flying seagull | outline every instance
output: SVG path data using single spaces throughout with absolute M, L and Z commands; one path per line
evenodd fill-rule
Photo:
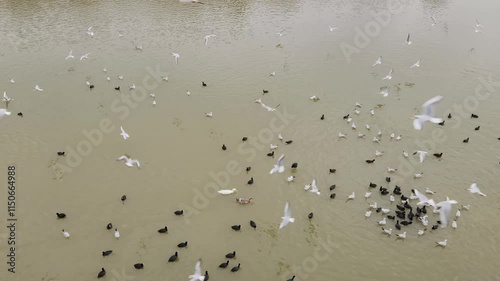
M 178 60 L 180 57 L 181 56 L 177 53 L 172 53 L 172 55 L 175 59 L 176 64 L 178 64 Z
M 285 156 L 283 153 L 279 158 L 276 165 L 274 165 L 274 167 L 270 172 L 271 175 L 277 172 L 281 173 L 284 172 L 285 169 L 283 163 Z
M 411 66 L 409 67 L 411 68 L 420 67 L 420 64 L 421 60 L 419 60 Z
M 291 211 L 289 207 L 289 203 L 287 202 L 285 206 L 284 212 L 284 216 L 282 217 L 282 221 L 280 224 L 279 229 L 281 229 L 286 226 L 289 222 L 293 222 L 292 223 L 296 220 L 295 219 L 291 217 Z
M 123 136 L 123 137 L 125 141 L 128 137 L 129 138 L 128 132 L 127 134 L 124 129 L 122 128 L 124 127 L 120 127 L 121 131 L 120 135 Z
M 433 98 L 432 98 L 424 103 L 422 106 L 423 111 L 423 115 L 416 115 L 413 124 L 415 129 L 417 130 L 421 130 L 423 125 L 426 121 L 429 121 L 433 123 L 441 123 L 444 119 L 433 117 L 435 114 L 434 106 L 444 98 L 441 96 L 437 96 Z
M 385 76 L 382 80 L 391 80 L 392 78 L 393 69 L 391 69 L 389 73 L 387 73 L 389 74 Z
M 189 275 L 189 277 L 190 281 L 203 281 L 205 280 L 205 275 L 209 273 L 207 271 L 204 276 L 203 274 L 202 276 L 201 265 L 202 261 L 203 260 L 199 259 L 196 264 L 195 267 L 195 272 L 191 275 Z
M 451 200 L 447 197 L 446 201 L 443 201 L 436 204 L 437 207 L 440 207 L 439 211 L 441 224 L 441 228 L 445 228 L 447 225 L 448 221 L 448 217 L 451 212 L 452 206 L 452 204 L 456 204 L 459 203 L 455 200 Z
M 217 36 L 218 35 L 214 35 L 213 34 L 209 35 L 206 35 L 204 38 L 205 45 L 207 45 L 209 40 L 209 38 Z
M 410 35 L 409 32 L 405 43 L 408 45 L 411 45 L 412 43 L 410 40 Z
M 468 190 L 470 193 L 475 194 L 477 193 L 478 194 L 482 196 L 487 196 L 487 195 L 481 192 L 478 187 L 476 183 L 472 183 L 469 189 Z
M 74 57 L 72 49 L 66 58 L 65 57 L 66 60 L 71 59 L 75 58 Z
M 382 63 L 381 61 L 382 57 L 383 56 L 379 56 L 379 57 L 373 65 L 374 66 L 375 66 Z
M 124 155 L 118 158 L 117 157 L 117 161 L 125 160 L 125 164 L 129 167 L 133 167 L 135 165 L 139 168 L 140 168 L 140 164 L 138 160 L 134 159 L 131 159 L 128 155 Z

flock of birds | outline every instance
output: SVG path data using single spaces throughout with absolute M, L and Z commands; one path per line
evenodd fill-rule
M 430 225 L 431 231 L 447 227 L 450 221 L 453 228 L 457 228 L 457 220 L 461 215 L 461 210 L 469 210 L 470 205 L 460 205 L 452 219 L 452 206 L 459 203 L 455 200 L 448 198 L 439 202 L 429 197 L 436 194 L 428 188 L 423 192 L 413 188 L 406 191 L 406 196 L 402 187 L 396 185 L 392 188 L 384 187 L 380 184 L 370 182 L 364 197 L 370 199 L 373 192 L 380 192 L 380 199 L 387 198 L 389 203 L 370 203 L 365 213 L 366 218 L 371 218 L 374 212 L 384 215 L 376 224 L 382 228 L 381 234 L 395 235 L 397 239 L 405 239 L 407 235 L 406 227 L 420 223 L 422 227 L 415 231 L 418 236 L 424 235 Z M 444 97 L 436 96 L 425 102 L 422 106 L 422 113 L 414 117 L 413 125 L 415 130 L 421 130 L 426 122 L 444 125 L 444 120 L 436 116 L 435 107 Z M 209 281 L 209 275 L 208 270 L 202 270 L 202 262 L 201 258 L 195 263 L 195 272 L 187 277 L 192 281 Z M 292 212 L 291 204 L 286 202 L 279 226 L 280 230 L 295 222 Z M 270 170 L 269 175 L 285 173 L 285 157 L 283 153 Z M 115 160 L 124 161 L 125 166 L 141 168 L 139 160 L 132 158 L 125 154 Z M 4 92 L 2 101 L 6 104 L 6 108 L 0 108 L 0 118 L 11 114 L 8 110 L 9 103 L 15 101 Z M 352 116 L 348 114 L 342 117 L 350 124 L 353 131 L 358 131 L 357 137 L 364 138 L 366 134 L 359 132 Z M 314 194 L 322 195 L 314 178 L 311 183 L 306 184 L 304 189 Z M 229 267 L 229 260 L 236 259 L 236 250 L 225 255 L 226 261 L 220 264 L 218 268 L 223 269 Z M 291 164 L 290 169 L 293 174 L 285 178 L 288 183 L 294 182 L 298 166 L 297 162 Z M 468 189 L 470 193 L 486 196 L 479 188 L 476 183 L 472 183 Z M 254 101 L 269 112 L 275 111 L 279 105 L 272 107 L 263 103 L 260 98 Z M 112 223 L 108 223 L 105 228 L 109 231 L 114 229 L 114 237 L 120 240 L 120 233 L 118 229 L 113 227 Z M 419 156 L 419 160 L 422 164 L 429 152 L 417 150 L 413 154 Z M 253 204 L 253 198 L 236 198 L 236 202 L 240 204 Z M 171 263 L 179 261 L 179 252 L 177 251 L 165 261 Z M 236 193 L 237 188 L 217 191 L 221 195 L 230 195 Z M 279 145 L 271 144 L 268 156 L 273 157 Z M 131 136 L 120 126 L 120 135 L 125 141 Z M 478 20 L 474 28 L 475 32 L 483 32 L 483 27 Z M 442 247 L 447 246 L 448 238 L 440 241 L 435 241 L 436 245 Z M 382 134 L 380 130 L 372 140 L 376 143 L 380 143 Z M 359 116 L 362 105 L 356 102 L 354 113 Z M 103 267 L 98 273 L 97 277 L 102 278 L 106 276 L 107 271 Z M 168 226 L 158 229 L 159 235 L 168 234 Z M 211 34 L 204 37 L 204 45 L 208 44 L 210 39 L 218 35 Z M 393 73 L 392 68 L 387 75 L 381 79 L 391 81 Z M 389 95 L 389 85 L 380 93 L 384 98 Z M 101 256 L 106 257 L 112 254 L 114 250 L 103 250 Z M 133 265 L 136 270 L 144 269 L 145 265 L 139 262 Z M 76 59 L 72 49 L 65 58 L 67 60 Z M 177 65 L 181 56 L 173 51 L 172 56 Z M 67 219 L 66 213 L 56 213 L 57 219 Z M 236 272 L 240 270 L 241 262 L 231 268 L 231 272 Z M 357 194 L 353 192 L 347 197 L 347 201 L 355 200 Z M 85 33 L 89 36 L 94 36 L 93 27 L 89 27 Z M 188 240 L 177 245 L 179 249 L 188 247 Z M 437 214 L 439 219 L 430 224 L 431 214 Z M 402 136 L 391 133 L 390 139 L 401 140 Z M 389 226 L 390 221 L 395 221 L 394 226 L 400 233 L 393 233 L 393 228 Z M 409 33 L 404 43 L 409 47 L 412 43 Z M 372 66 L 383 65 L 381 55 Z M 286 144 L 291 144 L 292 140 L 285 141 L 279 133 L 278 140 Z M 69 239 L 71 234 L 66 230 L 62 229 L 63 237 Z M 79 60 L 89 59 L 90 53 L 80 55 Z M 388 186 L 391 182 L 391 176 L 386 176 L 384 185 Z M 184 215 L 184 210 L 176 210 L 173 215 L 180 216 Z M 235 231 L 241 231 L 241 225 L 234 225 L 230 228 Z M 388 167 L 387 172 L 391 174 L 397 173 L 397 169 Z M 416 68 L 420 67 L 421 59 L 409 67 Z M 364 160 L 368 164 L 375 164 L 376 158 Z M 248 223 L 252 228 L 257 229 L 256 222 L 252 220 Z M 321 100 L 314 94 L 309 99 L 314 102 Z M 347 134 L 339 132 L 338 139 L 347 138 Z M 33 90 L 40 92 L 45 91 L 37 84 Z M 86 84 L 91 91 L 95 86 L 87 80 Z M 377 150 L 374 157 L 380 157 L 385 153 Z M 195 0 L 182 0 L 180 2 L 203 3 Z M 150 96 L 153 100 L 153 105 L 156 105 L 155 94 L 151 92 Z M 434 157 L 441 158 L 444 153 L 433 153 Z M 207 112 L 204 116 L 212 118 L 214 112 Z M 366 123 L 365 128 L 368 134 L 371 130 L 371 127 Z M 436 19 L 432 17 L 432 27 L 438 23 Z M 329 198 L 336 199 L 336 193 L 330 193 Z M 247 183 L 251 185 L 255 181 L 252 176 Z M 413 176 L 419 179 L 424 173 L 418 173 Z M 123 204 L 127 199 L 126 194 L 121 197 Z M 65 156 L 64 150 L 57 153 L 61 157 Z M 333 32 L 337 27 L 328 26 L 329 30 Z M 143 50 L 142 45 L 134 48 L 139 51 Z M 403 156 L 407 158 L 411 155 L 403 151 Z M 337 187 L 333 184 L 328 190 L 332 191 Z M 313 219 L 313 213 L 309 213 L 308 220 Z M 135 89 L 135 83 L 129 87 L 131 91 Z M 222 150 L 227 151 L 227 146 L 223 143 Z M 329 173 L 336 173 L 336 169 L 329 169 Z M 472 114 L 470 118 L 478 118 L 477 114 Z M 245 171 L 250 172 L 252 167 L 247 167 Z M 121 91 L 120 87 L 116 86 L 114 90 Z M 375 111 L 371 109 L 369 114 L 374 115 Z M 273 72 L 268 76 L 275 76 L 277 72 Z M 168 81 L 168 77 L 162 77 L 163 81 Z M 263 90 L 263 94 L 268 94 L 269 90 Z M 324 113 L 319 120 L 326 119 Z M 279 38 L 284 35 L 282 30 L 279 34 Z M 208 83 L 202 82 L 202 86 L 206 87 Z M 292 276 L 288 281 L 294 280 L 296 276 Z M 123 76 L 118 76 L 118 80 L 123 80 Z M 10 83 L 15 84 L 14 79 L 10 79 Z M 18 116 L 23 117 L 22 112 L 18 112 Z M 247 141 L 248 137 L 243 137 L 242 141 Z M 102 72 L 108 73 L 105 67 Z M 111 77 L 107 77 L 107 81 L 111 81 Z M 453 118 L 450 113 L 447 118 Z M 462 142 L 467 143 L 469 138 Z M 124 37 L 120 32 L 119 37 Z M 481 127 L 477 126 L 476 131 Z

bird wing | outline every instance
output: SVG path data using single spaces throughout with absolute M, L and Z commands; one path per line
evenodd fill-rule
M 436 104 L 443 99 L 443 96 L 435 96 L 427 101 L 422 105 L 423 109 L 423 114 L 429 116 L 434 116 L 434 105 Z
M 414 189 L 413 190 L 415 194 L 418 198 L 420 202 L 416 204 L 419 205 L 423 205 L 427 203 L 428 203 L 429 199 L 423 194 L 418 191 L 419 190 Z
M 440 203 L 444 203 L 440 205 L 441 207 L 439 211 L 440 215 L 441 227 L 444 228 L 447 226 L 448 220 L 448 216 L 451 211 L 451 204 L 446 201 L 445 201 L 438 203 L 438 206 Z
M 117 161 L 124 160 L 128 161 L 129 159 L 127 156 L 123 155 L 124 156 L 119 156 L 121 157 L 117 158 Z
M 130 162 L 132 165 L 136 164 L 138 168 L 140 168 L 140 164 L 138 160 L 131 160 Z
M 311 188 L 310 192 L 315 192 L 316 194 L 319 190 L 316 183 L 316 179 L 313 179 L 312 184 L 311 182 L 312 190 Z
M 407 41 L 408 43 L 410 40 L 410 34 L 408 32 Z
M 420 161 L 422 164 L 426 156 L 427 152 L 423 151 L 419 151 Z
M 285 156 L 283 153 L 279 158 L 277 162 L 278 167 L 279 166 L 283 166 L 283 164 Z
M 201 275 L 201 259 L 199 259 L 196 264 L 195 266 L 195 270 L 194 274 L 189 276 L 189 277 L 191 280 L 192 281 L 196 281 L 200 279 Z

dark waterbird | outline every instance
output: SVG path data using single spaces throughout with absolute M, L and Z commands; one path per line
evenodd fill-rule
M 109 230 L 113 228 L 113 227 L 112 223 L 108 223 L 106 227 L 107 230 Z
M 377 184 L 370 182 L 369 187 L 372 188 L 376 188 L 377 186 Z
M 223 151 L 227 150 L 227 146 L 226 148 L 225 144 L 222 145 L 222 150 L 225 150 Z
M 263 88 L 263 94 L 265 94 L 269 92 L 268 90 L 264 90 Z
M 267 153 L 267 156 L 274 157 L 274 153 L 276 152 L 273 151 L 269 153 Z
M 182 210 L 177 210 L 173 213 L 178 216 L 185 214 L 184 213 L 184 211 Z
M 231 259 L 235 258 L 236 256 L 236 251 L 231 252 L 233 253 L 229 253 L 225 255 L 226 258 Z
M 187 242 L 182 242 L 177 245 L 177 247 L 182 248 L 187 247 L 188 246 L 188 242 L 186 241 Z
M 232 229 L 236 231 L 239 231 L 241 229 L 241 225 L 234 225 L 230 227 L 232 228 Z
M 219 268 L 226 268 L 228 266 L 229 262 L 229 261 L 228 259 L 225 263 L 221 263 L 219 266 Z
M 65 152 L 57 152 L 57 155 L 60 156 L 65 156 Z
M 330 191 L 334 190 L 336 187 L 335 183 L 334 185 L 332 185 L 329 187 Z
M 373 163 L 375 162 L 375 159 L 371 159 L 373 160 L 366 160 L 366 163 L 370 163 L 368 164 Z
M 202 81 L 202 86 L 205 87 L 208 85 L 206 83 Z
M 477 126 L 477 128 L 476 126 L 474 130 L 478 131 L 480 128 L 480 126 Z
M 312 212 L 308 214 L 308 218 L 311 219 L 315 216 L 314 215 Z
M 235 272 L 239 271 L 240 267 L 240 262 L 239 264 L 231 269 L 231 272 Z
M 247 137 L 243 137 L 242 140 L 244 142 L 248 140 L 248 138 Z
M 286 143 L 287 145 L 292 143 L 293 141 L 294 140 L 292 140 L 285 141 L 285 145 Z
M 250 180 L 248 180 L 247 184 L 252 185 L 254 182 L 253 176 L 252 178 L 251 176 Z
M 292 169 L 296 169 L 298 167 L 298 163 L 296 162 L 292 164 L 291 167 Z
M 108 256 L 114 251 L 110 250 L 105 250 L 107 251 L 103 251 L 102 254 L 103 257 Z
M 136 263 L 135 265 L 134 263 L 134 268 L 139 269 L 143 269 L 144 268 L 144 264 L 142 263 Z
M 336 173 L 336 169 L 334 169 L 330 168 L 329 171 L 329 173 Z
M 322 114 L 322 117 L 321 115 L 320 120 L 324 120 L 325 118 L 324 114 Z
M 469 137 L 468 137 L 462 141 L 464 142 L 462 143 L 468 143 L 469 141 Z
M 101 278 L 105 276 L 106 275 L 106 271 L 103 267 L 100 272 L 98 274 L 97 278 Z
M 168 232 L 168 229 L 166 225 L 165 227 L 158 230 L 158 232 L 163 234 Z
M 251 166 L 247 166 L 249 167 L 246 167 L 246 172 L 252 171 L 251 170 Z
M 122 203 L 125 203 L 123 202 L 127 200 L 127 196 L 125 195 L 124 194 L 121 198 Z
M 442 152 L 440 153 L 434 153 L 433 155 L 438 158 L 441 158 L 443 154 Z
M 18 116 L 23 117 L 23 113 L 21 112 L 17 113 Z
M 257 225 L 256 224 L 253 220 L 250 220 L 250 226 L 255 229 L 256 229 Z
M 56 213 L 58 219 L 62 219 L 66 217 L 66 214 L 64 213 Z
M 170 257 L 168 261 L 169 262 L 174 262 L 178 260 L 178 252 L 174 252 L 176 253 Z
M 474 114 L 471 114 L 471 118 L 478 118 L 478 115 Z
M 332 193 L 330 196 L 331 199 L 335 199 L 336 195 L 335 193 Z

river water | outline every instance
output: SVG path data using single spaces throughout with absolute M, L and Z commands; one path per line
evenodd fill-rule
M 2 254 L 0 280 L 93 280 L 104 266 L 107 280 L 186 280 L 200 257 L 212 280 L 286 280 L 295 275 L 297 280 L 500 280 L 500 235 L 498 182 L 500 178 L 499 147 L 500 65 L 497 54 L 500 1 L 342 1 L 206 0 L 205 4 L 181 3 L 173 0 L 129 1 L 5 1 L 1 1 L 0 89 L 13 99 L 7 106 L 12 115 L 0 118 L 1 220 L 7 225 L 7 166 L 16 166 L 15 273 L 9 272 L 8 256 Z M 455 200 L 450 218 L 462 204 L 472 206 L 457 219 L 458 228 L 430 229 L 440 217 L 430 212 L 427 234 L 419 237 L 416 232 L 424 227 L 416 221 L 401 230 L 408 232 L 405 241 L 396 240 L 394 222 L 389 219 L 386 228 L 393 228 L 392 236 L 384 235 L 377 222 L 384 216 L 374 211 L 369 219 L 364 216 L 370 202 L 395 211 L 395 204 L 375 190 L 369 199 L 363 198 L 371 181 L 392 190 L 397 183 L 408 197 L 412 188 L 435 190 L 434 201 Z M 412 119 L 425 101 L 439 94 L 445 97 L 436 107 L 436 114 L 445 118 L 444 126 L 426 123 L 422 131 L 413 130 Z M 285 203 L 289 201 L 295 222 L 278 231 Z M 125 153 L 140 161 L 141 170 L 114 160 Z M 13 234 L 4 226 L 0 232 L 0 250 L 9 253 L 8 237 Z M 269 175 L 280 154 L 285 154 L 285 172 Z M 224 270 L 218 268 L 226 253 L 237 251 L 237 258 Z M 475 181 L 487 197 L 468 193 L 467 188 Z M 303 190 L 315 177 L 321 195 Z M 429 154 L 422 164 L 412 152 L 425 149 Z M 105 226 L 110 222 L 121 232 L 118 241 Z M 214 190 L 237 188 L 237 194 L 221 196 Z M 253 205 L 238 205 L 236 197 L 253 198 Z M 269 112 L 253 101 L 258 99 L 277 110 Z M 268 157 L 270 143 L 278 146 L 274 158 Z M 358 130 L 341 118 L 349 113 Z M 380 128 L 382 135 L 379 145 L 371 141 Z M 131 137 L 125 141 L 120 135 L 121 125 Z M 434 243 L 448 238 L 448 245 L 443 249 Z M 166 262 L 178 250 L 179 262 Z M 68 218 L 57 220 L 55 212 L 65 212 Z M 177 249 L 177 243 L 189 241 L 187 249 Z M 157 230 L 167 225 L 170 233 L 160 235 Z M 135 270 L 132 264 L 144 262 L 144 270 Z M 241 271 L 233 273 L 228 269 L 240 263 Z M 173 211 L 184 208 L 184 217 L 175 216 Z M 112 255 L 103 258 L 100 252 L 113 249 Z M 62 228 L 70 232 L 70 239 L 63 239 Z M 381 80 L 393 68 L 392 80 Z M 387 98 L 378 93 L 389 85 Z M 399 168 L 395 174 L 388 174 L 387 167 Z M 242 224 L 239 234 L 229 226 Z M 248 225 L 249 219 L 258 223 L 255 230 Z M 205 45 L 204 35 L 216 34 Z M 293 162 L 300 164 L 295 172 L 289 169 Z M 308 98 L 314 94 L 321 99 L 315 103 Z M 372 66 L 380 55 L 383 64 Z M 404 45 L 408 32 L 412 45 Z M 423 172 L 422 178 L 415 180 L 413 174 Z M 64 59 L 72 49 L 74 59 Z M 357 198 L 345 202 L 353 191 Z M 355 103 L 360 102 L 359 114 L 355 113 Z M 66 151 L 66 156 L 57 156 L 56 151 Z M 393 131 L 401 140 L 389 138 Z M 431 155 L 443 151 L 442 159 Z M 180 54 L 177 65 L 172 53 Z M 403 150 L 410 153 L 409 159 L 402 156 Z M 420 59 L 420 67 L 409 68 Z M 375 158 L 376 149 L 385 153 Z M 36 84 L 45 91 L 33 91 Z M 285 178 L 296 175 L 291 184 Z M 348 136 L 339 140 L 339 131 Z M 253 176 L 254 185 L 245 184 Z M 373 165 L 364 161 L 377 158 Z M 358 131 L 367 136 L 357 139 Z M 85 81 L 95 86 L 91 91 Z

